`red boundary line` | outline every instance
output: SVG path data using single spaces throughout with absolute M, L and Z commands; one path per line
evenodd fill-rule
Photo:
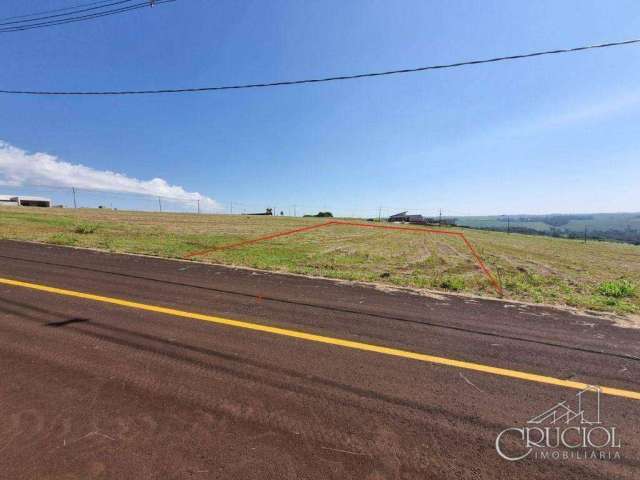
M 208 253 L 214 251 L 224 250 L 234 248 L 293 234 L 300 233 L 333 225 L 351 226 L 391 230 L 409 231 L 415 233 L 429 233 L 455 236 L 461 238 L 471 253 L 482 272 L 489 280 L 499 295 L 503 296 L 503 290 L 500 284 L 490 270 L 485 264 L 473 245 L 462 232 L 443 230 L 416 228 L 385 225 L 381 225 L 333 220 L 319 224 L 309 226 L 280 232 L 253 239 L 192 252 L 187 254 L 185 258 L 190 258 Z

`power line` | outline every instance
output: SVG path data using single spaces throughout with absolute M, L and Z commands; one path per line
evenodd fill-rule
M 1 28 L 0 33 L 6 33 L 29 30 L 38 28 L 42 28 L 76 22 L 85 21 L 139 9 L 149 7 L 148 1 L 144 1 L 133 5 L 118 8 L 75 17 L 66 17 L 55 20 L 51 20 L 44 22 L 32 24 L 18 25 Z M 155 5 L 177 1 L 175 0 L 159 0 L 154 2 Z M 106 5 L 98 8 L 102 8 L 108 6 Z M 123 3 L 125 2 L 115 2 L 117 3 Z M 126 0 L 127 2 L 132 0 Z
M 85 21 L 135 10 L 142 8 L 148 8 L 150 4 L 147 0 L 146 1 L 132 5 L 118 8 L 75 17 L 66 17 L 39 23 L 20 25 L 11 26 L 0 29 L 0 33 L 8 33 L 48 27 L 70 23 Z M 175 2 L 177 0 L 155 0 L 153 5 Z
M 403 69 L 378 72 L 300 80 L 280 81 L 268 83 L 264 83 L 218 86 L 143 90 L 93 91 L 45 91 L 23 90 L 0 90 L 0 93 L 9 94 L 36 95 L 126 95 L 205 92 L 225 90 L 234 90 L 318 83 L 366 78 L 453 68 L 529 58 L 550 55 L 579 52 L 588 50 L 635 44 L 640 43 L 640 39 L 631 39 L 623 41 L 561 49 L 543 51 L 484 59 Z M 158 4 L 176 0 L 161 0 L 154 3 Z
M 51 15 L 44 16 L 27 19 L 8 21 L 3 21 L 0 26 L 22 24 L 55 18 L 64 17 L 86 12 L 96 10 L 103 9 L 108 7 L 131 2 L 135 0 L 119 0 L 119 1 L 108 3 L 101 2 L 103 5 L 94 6 L 86 8 L 78 9 L 65 13 L 59 13 Z M 8 28 L 14 28 L 13 26 Z
M 72 6 L 50 10 L 35 12 L 30 14 L 26 14 L 7 17 L 0 18 L 2 22 L 9 20 L 20 19 L 41 15 L 46 15 L 51 13 L 55 13 L 65 11 L 102 4 L 108 3 L 113 0 L 102 0 L 93 2 L 80 4 Z

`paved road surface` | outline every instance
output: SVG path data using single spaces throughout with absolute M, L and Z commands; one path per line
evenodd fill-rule
M 505 428 L 526 426 L 526 421 L 564 400 L 575 401 L 576 389 L 283 336 L 0 283 L 0 479 L 326 479 L 529 479 L 640 478 L 640 400 L 601 395 L 601 425 L 616 428 L 621 442 L 618 460 L 549 460 L 532 458 L 509 463 L 495 452 L 495 437 Z M 449 296 L 434 298 L 312 279 L 180 262 L 4 241 L 0 243 L 0 277 L 142 303 L 432 355 L 449 359 L 640 392 L 640 330 L 624 329 L 605 321 L 551 309 Z M 522 451 L 515 436 L 506 439 L 505 450 L 513 454 Z

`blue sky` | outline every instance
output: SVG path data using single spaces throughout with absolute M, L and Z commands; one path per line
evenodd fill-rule
M 36 97 L 0 96 L 0 139 L 25 154 L 43 152 L 62 161 L 146 181 L 156 178 L 211 198 L 224 208 L 231 201 L 257 207 L 298 205 L 297 214 L 326 207 L 343 214 L 373 215 L 383 205 L 386 213 L 407 208 L 429 215 L 440 209 L 450 215 L 523 213 L 640 211 L 640 45 L 594 51 L 449 70 L 304 86 L 184 95 L 105 97 Z M 94 21 L 24 32 L 0 34 L 1 89 L 143 89 L 262 82 L 402 68 L 640 37 L 640 7 L 636 1 L 397 1 L 268 1 L 179 0 L 174 3 Z M 0 5 L 0 18 L 83 2 L 70 0 L 6 1 Z M 14 187 L 0 186 L 0 193 L 22 190 Z

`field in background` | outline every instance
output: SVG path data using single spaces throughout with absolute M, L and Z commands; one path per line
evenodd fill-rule
M 210 253 L 198 258 L 203 261 L 343 279 L 383 283 L 392 285 L 455 291 L 494 296 L 493 289 L 460 239 L 431 234 L 417 235 L 412 233 L 334 226 L 235 249 Z M 640 246 L 604 242 L 582 242 L 573 240 L 464 229 L 464 233 L 475 246 L 486 263 L 502 283 L 507 298 L 537 302 L 561 304 L 597 310 L 627 313 L 640 311 Z M 110 251 L 148 254 L 181 259 L 192 251 L 239 241 L 325 221 L 324 219 L 304 218 L 130 212 L 92 209 L 40 209 L 0 207 L 0 238 L 42 241 L 55 244 L 98 248 Z
M 620 241 L 640 245 L 640 213 L 599 213 L 595 214 L 579 214 L 525 215 L 457 217 L 457 224 L 468 227 L 504 231 L 509 229 L 513 232 L 546 234 L 559 237 L 582 238 L 585 232 L 589 238 Z

